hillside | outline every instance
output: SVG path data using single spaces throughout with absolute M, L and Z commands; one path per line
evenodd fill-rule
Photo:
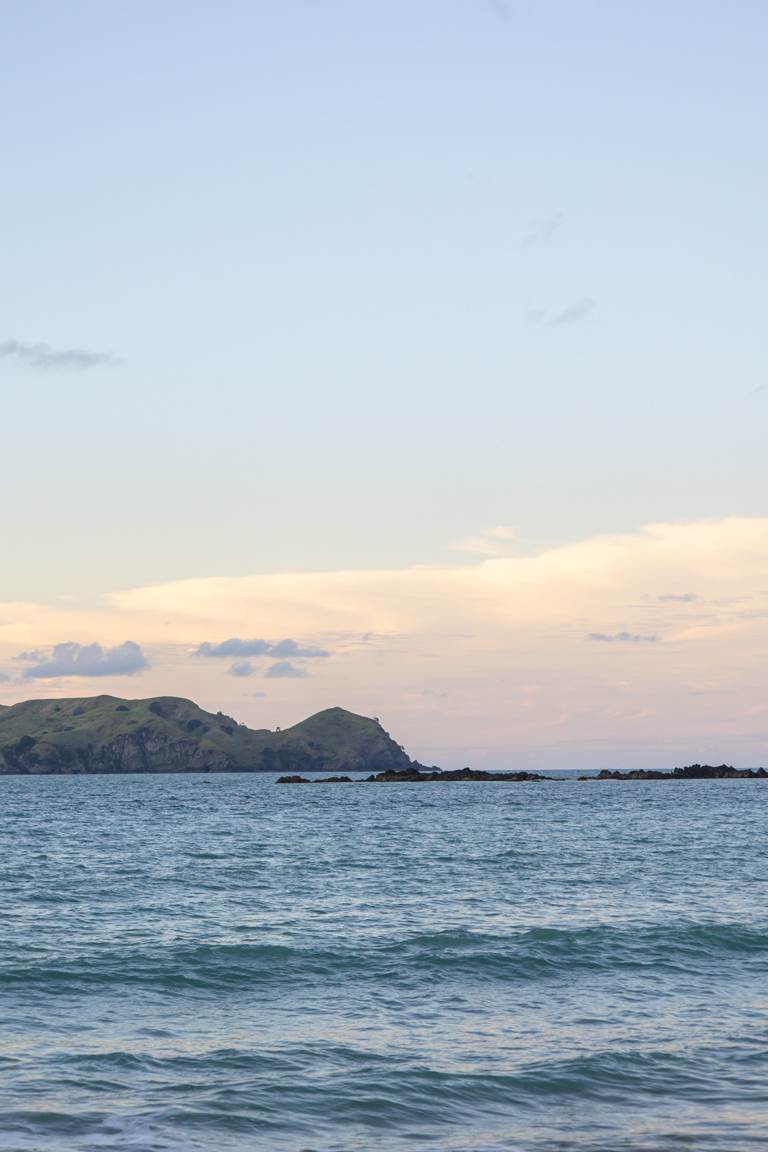
M 49 774 L 162 772 L 293 771 L 378 771 L 408 768 L 412 763 L 402 748 L 391 739 L 378 722 L 338 708 L 327 709 L 283 731 L 253 730 L 220 713 L 212 714 L 183 698 L 169 697 L 129 701 L 105 695 L 85 698 L 34 700 L 0 708 L 0 774 Z

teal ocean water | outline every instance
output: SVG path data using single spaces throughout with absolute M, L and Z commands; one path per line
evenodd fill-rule
M 0 1148 L 19 1152 L 329 1150 L 585 1152 L 677 1149 L 730 1152 L 768 1146 L 768 784 L 755 781 L 314 786 L 278 787 L 273 776 L 2 778 L 0 791 Z

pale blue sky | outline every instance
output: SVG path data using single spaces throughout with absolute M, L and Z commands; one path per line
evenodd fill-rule
M 79 597 L 168 579 L 306 569 L 394 567 L 461 560 L 451 543 L 499 524 L 517 526 L 523 551 L 646 523 L 765 513 L 768 400 L 765 331 L 768 164 L 765 147 L 767 5 L 710 0 L 509 0 L 137 0 L 124 4 L 78 0 L 1 3 L 0 382 L 2 409 L 3 601 Z M 115 365 L 43 367 L 25 347 L 113 353 Z

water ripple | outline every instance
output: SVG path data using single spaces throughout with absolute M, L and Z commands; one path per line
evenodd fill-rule
M 524 788 L 279 789 L 270 777 L 230 776 L 202 790 L 196 777 L 3 779 L 0 807 L 0 1147 L 11 1152 L 210 1152 L 391 1149 L 395 1152 L 672 1152 L 739 1152 L 768 1144 L 768 883 L 764 875 L 768 791 L 740 781 L 610 789 L 568 782 Z

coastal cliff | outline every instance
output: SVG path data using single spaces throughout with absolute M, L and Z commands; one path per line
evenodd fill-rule
M 104 695 L 84 698 L 35 700 L 0 708 L 0 775 L 26 774 L 152 773 L 156 772 L 307 771 L 362 772 L 407 771 L 416 767 L 404 751 L 384 730 L 379 722 L 338 708 L 327 709 L 286 730 L 252 730 L 221 713 L 207 713 L 189 700 L 172 696 L 130 701 Z

